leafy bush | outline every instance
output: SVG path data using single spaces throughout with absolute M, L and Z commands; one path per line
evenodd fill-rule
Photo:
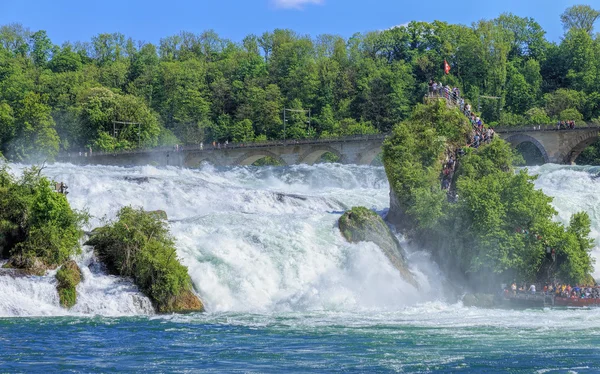
M 405 222 L 407 230 L 417 227 L 423 229 L 432 228 L 440 218 L 446 204 L 445 193 L 441 190 L 439 177 L 442 170 L 442 162 L 443 154 L 447 146 L 458 147 L 466 143 L 467 137 L 471 130 L 471 125 L 464 115 L 457 110 L 448 110 L 444 100 L 439 100 L 430 105 L 421 105 L 417 106 L 410 120 L 405 121 L 394 127 L 391 136 L 384 141 L 383 154 L 384 165 L 392 188 L 401 206 L 411 218 L 411 222 Z M 437 128 L 432 127 L 432 124 L 439 124 Z
M 94 230 L 92 237 L 86 244 L 94 246 L 95 252 L 101 261 L 106 264 L 110 272 L 119 275 L 132 277 L 135 283 L 152 301 L 160 312 L 172 312 L 173 300 L 184 293 L 190 293 L 192 286 L 186 267 L 181 265 L 177 257 L 173 238 L 170 234 L 166 223 L 158 212 L 148 212 L 130 207 L 123 207 L 117 215 L 117 220 L 103 227 Z
M 536 108 L 532 108 L 526 112 L 527 122 L 527 123 L 531 125 L 536 125 L 549 124 L 552 122 L 551 121 L 545 110 L 543 108 L 539 108 L 535 107 Z
M 583 116 L 578 110 L 570 108 L 571 109 L 566 109 L 561 112 L 558 118 L 562 121 L 566 121 L 573 120 L 577 122 L 581 122 L 583 120 Z
M 82 225 L 87 221 L 87 214 L 72 210 L 65 196 L 55 191 L 54 183 L 40 175 L 41 169 L 34 167 L 25 170 L 20 178 L 16 178 L 10 174 L 7 166 L 1 166 L 0 171 L 0 254 L 5 258 L 10 257 L 13 266 L 27 268 L 40 261 L 46 266 L 54 267 L 62 264 L 79 251 L 79 241 L 83 235 Z

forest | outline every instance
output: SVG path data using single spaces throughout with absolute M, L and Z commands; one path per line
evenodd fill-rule
M 490 126 L 511 126 L 554 123 L 559 120 L 600 123 L 600 35 L 593 32 L 600 12 L 586 5 L 576 5 L 557 16 L 557 23 L 562 22 L 564 33 L 559 42 L 547 40 L 544 29 L 533 19 L 507 14 L 468 25 L 452 24 L 441 21 L 415 22 L 381 31 L 358 33 L 348 38 L 335 35 L 307 36 L 284 29 L 247 36 L 241 41 L 225 40 L 212 30 L 197 34 L 185 32 L 163 38 L 157 45 L 134 40 L 118 32 L 95 35 L 92 39 L 55 45 L 44 30 L 34 31 L 19 23 L 0 26 L 0 152 L 12 161 L 51 160 L 61 152 L 102 151 L 219 142 L 247 142 L 286 138 L 295 139 L 389 132 L 394 125 L 406 119 L 415 105 L 423 101 L 430 79 L 458 88 Z M 584 163 L 600 163 L 600 145 L 596 144 L 582 153 Z M 444 60 L 451 66 L 449 74 L 444 73 Z

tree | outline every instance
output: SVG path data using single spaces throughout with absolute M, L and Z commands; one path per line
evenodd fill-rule
M 39 161 L 47 159 L 53 160 L 58 153 L 60 140 L 55 129 L 55 123 L 51 115 L 51 108 L 47 105 L 42 97 L 38 94 L 32 92 L 27 94 L 21 103 L 21 108 L 18 112 L 15 124 L 15 134 L 14 139 L 9 143 L 8 150 L 9 155 L 15 159 L 20 161 L 27 160 Z
M 6 103 L 0 103 L 0 145 L 8 144 L 8 141 L 12 139 L 14 135 L 15 128 L 14 127 L 15 121 L 13 109 Z
M 79 70 L 82 66 L 82 62 L 81 55 L 73 51 L 71 45 L 67 43 L 60 48 L 56 48 L 52 54 L 52 59 L 48 62 L 48 66 L 54 73 L 61 73 L 71 71 L 75 71 Z
M 568 31 L 572 29 L 579 29 L 591 35 L 593 31 L 594 24 L 600 16 L 600 11 L 594 9 L 587 5 L 576 5 L 566 9 L 564 13 L 560 15 L 565 31 Z
M 554 92 L 544 95 L 545 108 L 548 115 L 552 117 L 558 117 L 559 114 L 566 109 L 574 109 L 581 110 L 585 104 L 586 100 L 586 97 L 584 93 L 578 91 L 567 89 L 559 89 Z
M 6 50 L 10 52 L 15 56 L 25 57 L 29 50 L 29 41 L 31 33 L 29 29 L 18 23 L 12 23 L 14 24 L 5 25 L 0 27 L 0 45 Z
M 512 63 L 508 63 L 508 68 L 507 77 L 506 108 L 513 113 L 520 114 L 526 112 L 533 104 L 535 99 L 532 88 L 527 82 L 524 77 Z
M 35 65 L 39 67 L 44 67 L 48 61 L 50 57 L 53 46 L 50 39 L 47 35 L 46 31 L 42 30 L 36 32 L 31 35 L 31 55 Z
M 503 29 L 508 30 L 513 34 L 510 55 L 510 59 L 515 58 L 524 57 L 531 58 L 538 61 L 544 60 L 547 42 L 545 39 L 545 32 L 537 22 L 531 18 L 525 18 L 519 17 L 511 13 L 504 13 L 493 21 Z
M 550 124 L 551 121 L 547 114 L 545 110 L 541 108 L 535 107 L 536 108 L 532 108 L 526 112 L 526 116 L 528 124 L 536 125 L 549 124 Z
M 570 29 L 567 33 L 560 47 L 567 61 L 566 65 L 567 71 L 566 77 L 571 88 L 589 93 L 596 90 L 596 81 L 598 77 L 598 64 L 596 61 L 596 57 L 594 41 L 590 35 L 584 31 L 579 29 Z
M 254 138 L 254 132 L 253 128 L 252 123 L 249 119 L 245 119 L 235 123 L 231 130 L 231 140 L 234 142 L 251 142 Z

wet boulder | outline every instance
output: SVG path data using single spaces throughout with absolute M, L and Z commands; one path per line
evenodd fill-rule
M 468 293 L 463 296 L 462 302 L 464 306 L 467 307 L 489 308 L 493 308 L 497 306 L 496 300 L 495 296 L 491 294 L 479 293 Z
M 204 305 L 202 303 L 200 299 L 193 291 L 189 290 L 185 290 L 178 295 L 170 298 L 166 303 L 162 305 L 158 305 L 157 308 L 159 313 L 180 313 L 203 312 L 205 311 Z
M 163 210 L 156 210 L 152 211 L 148 211 L 147 214 L 152 216 L 158 219 L 166 221 L 168 220 L 168 216 L 166 212 Z
M 344 238 L 350 242 L 355 243 L 365 241 L 373 242 L 380 247 L 383 252 L 393 265 L 401 274 L 404 279 L 416 287 L 419 286 L 414 276 L 407 266 L 405 253 L 398 240 L 384 221 L 378 214 L 364 207 L 355 207 L 341 215 L 339 222 L 339 228 Z

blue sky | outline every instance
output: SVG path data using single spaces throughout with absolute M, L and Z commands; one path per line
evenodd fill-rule
M 42 29 L 46 30 L 54 43 L 60 44 L 65 41 L 89 41 L 93 35 L 105 32 L 120 32 L 137 40 L 158 43 L 160 38 L 183 31 L 198 33 L 207 29 L 213 29 L 223 37 L 238 41 L 250 33 L 258 34 L 278 28 L 290 28 L 302 34 L 317 35 L 323 33 L 338 34 L 349 38 L 353 33 L 384 29 L 413 20 L 426 21 L 441 20 L 453 23 L 469 24 L 480 19 L 491 19 L 504 12 L 535 18 L 547 32 L 547 37 L 551 40 L 558 41 L 563 33 L 559 16 L 565 8 L 575 4 L 586 3 L 596 8 L 600 8 L 600 0 L 428 0 L 424 1 L 412 0 L 222 0 L 215 1 L 203 0 L 104 0 L 100 1 L 72 0 L 0 0 L 0 24 L 18 22 L 34 31 Z

